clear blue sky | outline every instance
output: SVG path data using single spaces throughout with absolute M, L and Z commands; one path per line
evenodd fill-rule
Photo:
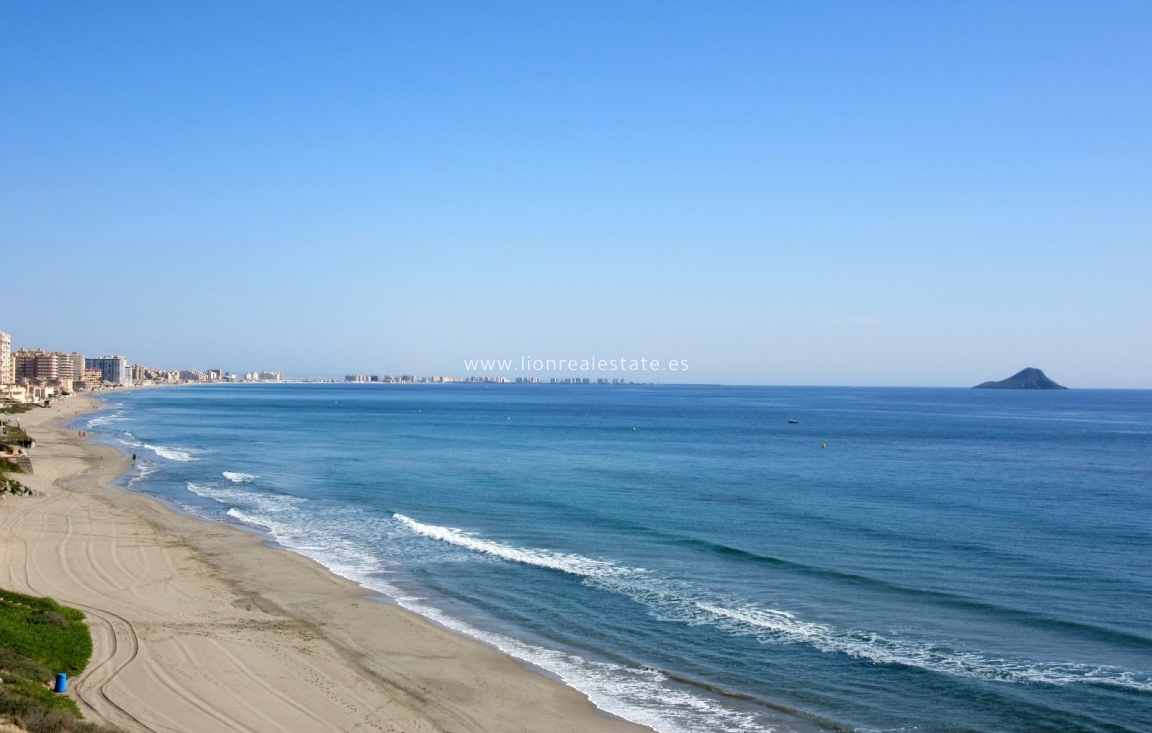
M 0 323 L 19 346 L 125 354 L 133 361 L 164 368 L 284 369 L 291 374 L 464 373 L 463 358 L 604 355 L 689 360 L 688 381 L 783 384 L 968 385 L 1034 366 L 1072 387 L 1152 387 L 1152 2 L 530 3 L 64 3 L 3 1 L 0 6 Z

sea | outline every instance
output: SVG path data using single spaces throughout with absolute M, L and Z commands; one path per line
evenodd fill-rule
M 157 497 L 185 513 L 249 529 L 375 591 L 377 597 L 491 645 L 582 692 L 602 711 L 668 733 L 732 733 L 749 731 L 1152 732 L 1152 391 L 1032 391 L 640 385 L 388 384 L 235 384 L 108 392 L 104 407 L 74 424 L 139 457 L 122 486 Z

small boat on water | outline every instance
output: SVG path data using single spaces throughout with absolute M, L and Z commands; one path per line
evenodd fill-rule
M 799 424 L 799 420 L 793 419 L 789 419 L 788 422 L 790 424 Z

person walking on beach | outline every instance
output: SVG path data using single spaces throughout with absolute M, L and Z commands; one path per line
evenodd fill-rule
M 132 459 L 133 463 L 135 463 L 137 459 L 137 455 L 135 453 L 132 455 Z

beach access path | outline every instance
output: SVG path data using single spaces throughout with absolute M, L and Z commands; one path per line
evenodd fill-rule
M 528 669 L 501 652 L 437 626 L 397 606 L 372 599 L 373 593 L 297 554 L 272 547 L 253 533 L 179 514 L 153 498 L 113 486 L 131 462 L 112 447 L 95 444 L 62 425 L 99 405 L 94 397 L 78 396 L 18 416 L 37 444 L 32 456 L 36 474 L 18 477 L 40 495 L 0 499 L 0 588 L 47 597 L 85 611 L 94 641 L 93 659 L 69 691 L 90 721 L 108 723 L 127 731 L 304 733 L 311 731 L 517 731 L 638 733 L 649 729 L 600 714 L 579 692 Z

